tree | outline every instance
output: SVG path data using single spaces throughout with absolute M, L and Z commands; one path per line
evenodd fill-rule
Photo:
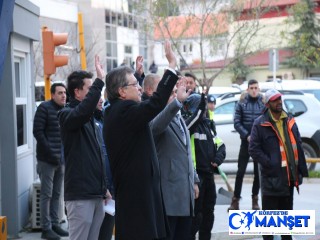
M 142 0 L 137 4 L 137 8 L 143 9 L 143 12 L 148 12 L 148 16 L 155 31 L 155 34 L 160 34 L 163 39 L 170 39 L 180 59 L 180 63 L 185 65 L 183 70 L 194 71 L 189 65 L 190 61 L 183 53 L 184 41 L 191 41 L 198 46 L 192 47 L 200 52 L 198 59 L 194 59 L 190 62 L 199 62 L 198 66 L 201 73 L 199 80 L 200 85 L 209 88 L 212 84 L 215 78 L 230 65 L 233 64 L 233 69 L 236 71 L 242 62 L 241 69 L 245 69 L 243 62 L 244 58 L 255 51 L 261 48 L 258 44 L 250 45 L 250 43 L 264 26 L 260 25 L 259 19 L 261 15 L 269 11 L 271 7 L 264 0 L 256 1 L 245 1 L 241 0 L 233 1 L 207 0 L 187 0 L 183 1 L 179 0 Z M 158 11 L 160 3 L 164 4 L 169 2 L 174 6 L 179 6 L 179 11 L 181 15 L 173 17 L 165 13 L 168 11 Z M 223 67 L 214 72 L 207 69 L 207 63 L 218 60 L 223 61 Z M 246 74 L 246 71 L 242 71 L 241 74 Z M 225 5 L 222 3 L 230 3 Z
M 320 31 L 320 28 L 318 24 L 318 20 L 315 15 L 315 2 L 312 0 L 302 0 L 298 3 L 290 8 L 289 12 L 291 16 L 289 17 L 287 22 L 291 27 L 296 28 L 294 31 L 287 33 L 289 34 L 282 33 L 282 37 L 289 39 L 290 48 L 293 52 L 293 56 L 289 58 L 287 62 L 290 67 L 296 67 L 301 69 L 305 77 L 309 76 L 310 69 L 316 68 L 320 68 L 320 43 L 317 37 Z

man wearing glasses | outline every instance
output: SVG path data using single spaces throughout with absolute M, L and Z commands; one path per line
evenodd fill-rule
M 176 60 L 169 42 L 165 42 L 165 49 L 166 57 L 169 63 L 169 68 L 164 74 L 160 82 L 156 91 L 150 99 L 145 101 L 141 102 L 141 88 L 133 74 L 133 69 L 126 67 L 121 67 L 114 69 L 107 74 L 106 79 L 106 89 L 111 106 L 106 109 L 104 120 L 104 137 L 114 182 L 115 192 L 116 213 L 115 217 L 116 235 L 116 239 L 126 240 L 157 239 L 161 239 L 168 236 L 168 227 L 160 183 L 160 178 L 159 163 L 157 159 L 153 137 L 148 123 L 161 112 L 165 107 L 178 78 L 175 72 Z

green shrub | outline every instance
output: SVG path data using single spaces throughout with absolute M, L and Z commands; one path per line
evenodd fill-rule
M 309 171 L 309 177 L 312 178 L 320 178 L 320 171 Z

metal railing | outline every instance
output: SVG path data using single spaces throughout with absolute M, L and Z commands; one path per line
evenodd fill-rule
M 306 162 L 309 163 L 320 163 L 320 158 L 306 158 Z

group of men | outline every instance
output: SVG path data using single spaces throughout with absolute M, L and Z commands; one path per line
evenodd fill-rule
M 103 207 L 110 198 L 115 198 L 116 210 L 115 220 L 116 232 L 116 239 L 147 239 L 194 239 L 197 231 L 201 240 L 210 239 L 213 224 L 216 193 L 213 175 L 224 160 L 226 153 L 225 145 L 217 135 L 213 121 L 215 100 L 213 96 L 195 94 L 196 81 L 193 75 L 178 76 L 176 70 L 176 60 L 169 42 L 164 45 L 169 66 L 162 77 L 152 74 L 145 76 L 141 68 L 141 58 L 137 62 L 138 77 L 131 67 L 123 66 L 113 69 L 106 76 L 98 57 L 95 58 L 97 77 L 92 83 L 93 74 L 83 71 L 75 71 L 68 76 L 67 87 L 71 101 L 64 107 L 66 99 L 66 88 L 62 85 L 53 85 L 51 89 L 52 99 L 41 104 L 37 110 L 34 123 L 34 135 L 37 140 L 38 171 L 41 181 L 41 205 L 42 239 L 57 239 L 68 234 L 70 239 L 108 239 L 101 236 L 110 236 L 115 219 L 106 218 Z M 262 202 L 262 209 L 292 209 L 293 189 L 307 173 L 298 130 L 294 120 L 283 111 L 280 92 L 266 92 L 266 104 L 262 104 L 257 81 L 250 81 L 248 88 L 248 96 L 236 106 L 235 125 L 242 139 L 235 190 L 230 209 L 239 209 L 242 180 L 250 155 L 255 160 L 255 182 L 252 196 L 254 209 L 258 209 L 259 176 L 257 164 L 261 166 Z M 62 181 L 64 181 L 64 197 L 69 227 L 68 232 L 60 228 L 57 213 Z M 103 118 L 99 103 L 104 83 L 105 78 L 107 98 L 110 104 L 105 110 Z M 110 194 L 110 174 L 112 174 L 113 189 Z M 259 115 L 266 105 L 264 115 Z M 108 234 L 104 233 L 103 228 L 108 229 Z M 140 86 L 143 81 L 144 91 Z M 273 150 L 276 154 L 270 155 Z

